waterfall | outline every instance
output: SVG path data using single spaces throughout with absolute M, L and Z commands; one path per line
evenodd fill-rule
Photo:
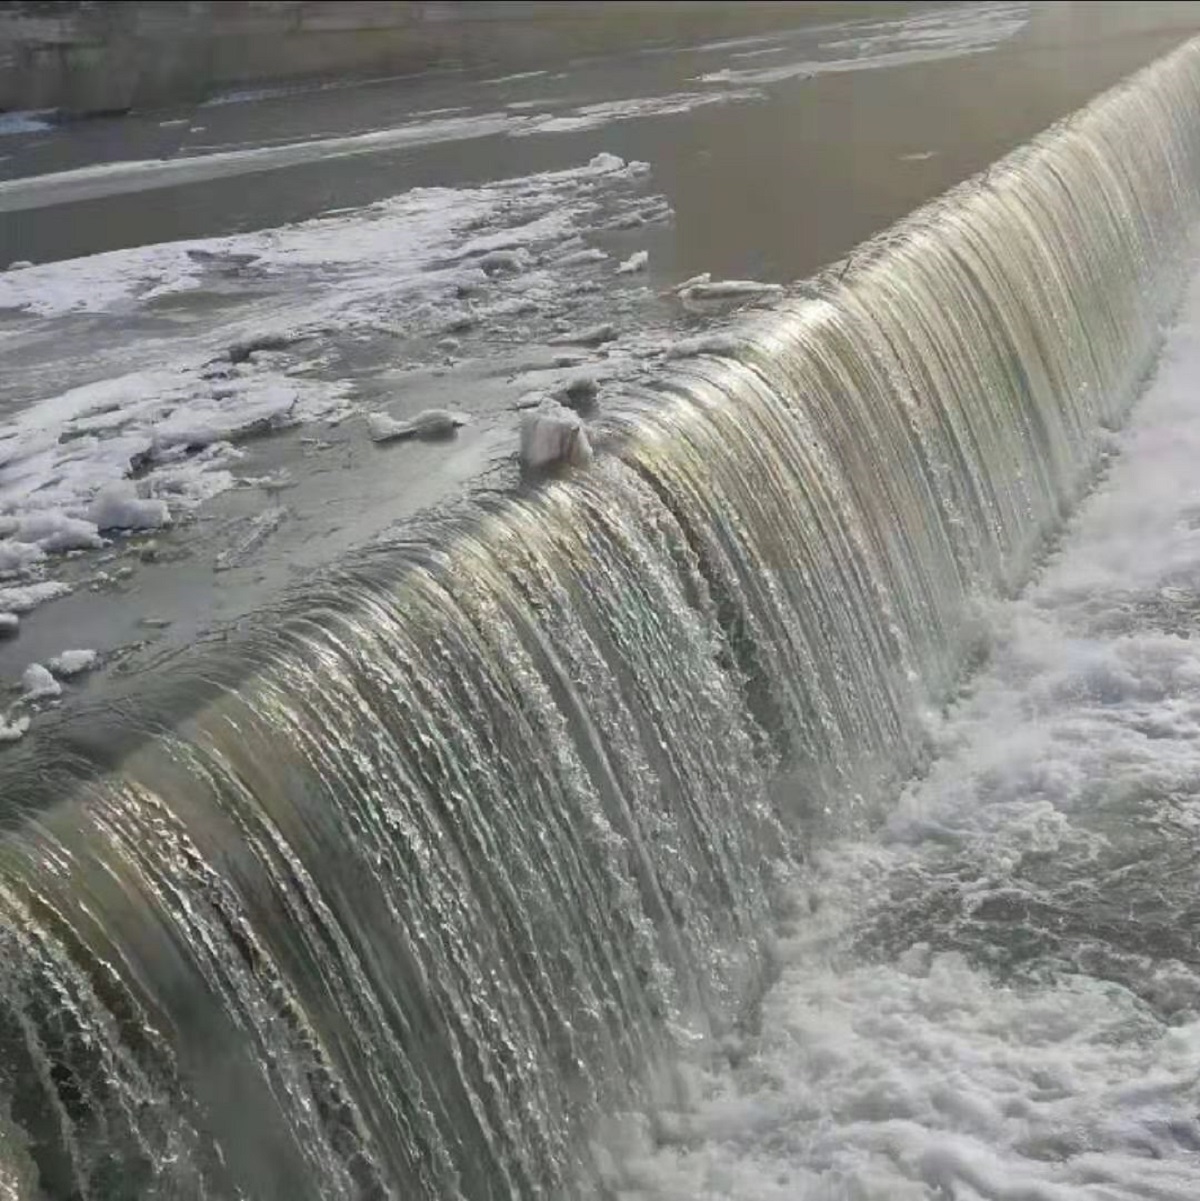
M 745 1022 L 769 971 L 774 872 L 826 823 L 865 822 L 924 755 L 922 713 L 953 690 L 972 652 L 974 601 L 1016 589 L 1088 481 L 1146 372 L 1187 265 L 1200 199 L 1200 42 L 1189 43 L 858 251 L 850 263 L 741 329 L 736 351 L 687 361 L 609 432 L 613 448 L 588 470 L 508 500 L 437 541 L 363 555 L 197 668 L 191 710 L 172 717 L 148 699 L 115 710 L 92 743 L 47 740 L 6 757 L 0 868 L 0 1190 L 59 1198 L 527 1198 L 603 1194 L 588 1141 L 603 1113 L 654 1104 L 680 1054 Z

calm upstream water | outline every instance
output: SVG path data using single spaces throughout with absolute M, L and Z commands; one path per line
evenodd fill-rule
M 1191 636 L 1200 603 L 1197 222 L 1200 217 L 1200 45 L 1192 6 L 976 5 L 502 79 L 437 78 L 261 96 L 90 127 L 15 132 L 0 195 L 5 254 L 34 262 L 0 275 L 0 338 L 12 367 L 1 386 L 2 601 L 26 610 L 0 661 L 7 675 L 69 647 L 100 650 L 100 671 L 59 698 L 13 700 L 5 728 L 30 725 L 0 756 L 0 1196 L 18 1198 L 775 1198 L 1087 1201 L 1195 1197 L 1200 1189 L 1200 948 L 1196 896 L 1199 680 Z M 574 391 L 594 395 L 592 466 L 531 484 L 512 463 L 520 411 Z M 372 444 L 368 415 L 408 416 L 435 403 L 470 420 L 453 443 Z M 109 537 L 95 494 L 129 486 L 124 501 L 171 524 Z

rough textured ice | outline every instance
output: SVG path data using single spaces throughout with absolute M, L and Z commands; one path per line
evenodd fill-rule
M 567 379 L 560 391 L 562 403 L 567 407 L 577 412 L 585 412 L 593 408 L 599 392 L 599 382 L 594 374 L 587 372 L 579 372 Z
M 711 333 L 681 340 L 668 346 L 665 355 L 669 359 L 692 357 L 703 354 L 732 355 L 736 353 L 740 345 L 738 339 L 727 333 Z
M 520 460 L 525 469 L 538 470 L 561 464 L 578 467 L 586 466 L 592 460 L 593 452 L 582 421 L 575 413 L 561 406 L 548 406 L 542 410 L 526 414 L 521 422 Z
M 377 442 L 415 438 L 436 438 L 450 436 L 460 427 L 468 423 L 468 417 L 464 414 L 448 410 L 432 408 L 421 412 L 408 421 L 399 421 L 384 413 L 372 413 L 367 416 L 368 429 L 371 440 Z
M 45 550 L 36 543 L 12 539 L 0 542 L 0 577 L 25 574 L 45 561 Z
M 617 335 L 615 327 L 610 323 L 602 323 L 597 325 L 574 331 L 569 332 L 555 339 L 556 344 L 591 346 L 597 346 L 616 339 Z
M 139 497 L 133 484 L 126 482 L 112 484 L 101 490 L 93 502 L 90 515 L 97 528 L 104 530 L 118 529 L 133 530 L 158 529 L 170 524 L 170 511 L 166 502 L 159 499 L 143 499 Z
M 19 614 L 27 613 L 41 604 L 68 594 L 72 591 L 71 586 L 61 581 L 43 581 L 22 585 L 0 587 L 0 611 L 8 613 Z
M 712 312 L 750 302 L 777 298 L 783 294 L 781 285 L 748 280 L 728 280 L 720 281 L 702 280 L 678 289 L 678 294 L 684 307 L 693 312 Z
M 17 541 L 36 544 L 47 552 L 58 552 L 75 549 L 94 549 L 105 545 L 94 522 L 70 517 L 59 511 L 32 512 L 21 518 L 16 534 Z
M 95 667 L 98 659 L 97 651 L 90 649 L 70 649 L 49 660 L 48 665 L 50 671 L 56 676 L 62 678 L 71 677 L 90 670 Z
M 35 663 L 29 665 L 22 675 L 22 684 L 25 699 L 30 700 L 50 699 L 60 696 L 62 692 L 62 686 L 46 668 L 40 664 Z
M 0 744 L 15 743 L 25 736 L 30 726 L 30 718 L 26 716 L 21 716 L 11 719 L 7 716 L 0 716 Z
M 616 270 L 617 274 L 630 274 L 642 271 L 646 268 L 649 256 L 648 252 L 640 249 L 618 265 Z

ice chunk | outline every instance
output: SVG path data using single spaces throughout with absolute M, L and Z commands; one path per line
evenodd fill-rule
M 76 549 L 94 549 L 104 545 L 96 524 L 90 521 L 69 517 L 58 511 L 33 512 L 22 517 L 16 531 L 16 537 L 19 542 L 36 543 L 43 551 L 54 552 Z
M 739 342 L 735 337 L 727 333 L 711 333 L 681 340 L 669 346 L 665 354 L 668 359 L 691 357 L 702 354 L 735 355 L 739 348 Z
M 0 611 L 16 614 L 27 613 L 41 604 L 72 592 L 70 585 L 57 581 L 45 581 L 20 586 L 0 587 Z
M 590 170 L 597 173 L 606 173 L 620 170 L 625 167 L 625 160 L 618 156 L 607 152 L 601 152 L 592 158 L 587 165 Z
M 158 529 L 170 524 L 170 512 L 166 502 L 159 499 L 143 499 L 138 496 L 134 486 L 127 482 L 118 482 L 101 489 L 93 502 L 90 515 L 97 528 L 105 530 L 116 529 L 139 530 Z
M 298 335 L 285 333 L 265 333 L 234 344 L 227 350 L 230 361 L 235 364 L 243 363 L 251 359 L 254 354 L 260 351 L 276 351 L 285 350 L 300 339 Z M 188 251 L 189 256 L 194 258 L 200 251 Z M 250 256 L 251 262 L 255 256 Z
M 62 678 L 71 677 L 90 670 L 95 667 L 98 659 L 97 651 L 90 649 L 70 649 L 62 652 L 48 662 L 49 670 L 56 676 Z
M 451 436 L 460 427 L 468 423 L 469 418 L 465 414 L 442 409 L 432 408 L 421 412 L 408 421 L 398 421 L 385 413 L 372 413 L 367 416 L 368 431 L 372 441 L 379 442 L 412 438 L 424 438 L 428 439 Z
M 722 281 L 698 281 L 679 288 L 678 293 L 685 309 L 702 312 L 725 308 L 739 304 L 775 298 L 783 294 L 781 285 L 749 280 L 726 280 Z
M 21 716 L 11 720 L 6 715 L 0 718 L 0 743 L 6 744 L 18 742 L 27 732 L 30 726 L 30 720 L 28 716 Z
M 571 344 L 587 346 L 597 346 L 616 339 L 617 335 L 615 328 L 611 323 L 604 323 L 573 332 L 568 332 L 553 340 L 555 344 Z
M 582 467 L 591 462 L 593 454 L 583 423 L 577 414 L 559 405 L 526 414 L 522 419 L 520 439 L 520 460 L 525 469 L 538 470 L 559 464 Z
M 586 372 L 580 372 L 569 378 L 561 390 L 562 403 L 579 413 L 586 411 L 594 406 L 599 390 L 599 384 L 595 376 Z
M 33 542 L 27 542 L 13 539 L 0 542 L 0 576 L 26 573 L 45 560 L 45 553 L 41 546 Z
M 518 274 L 524 270 L 529 262 L 529 253 L 518 247 L 517 249 L 500 249 L 491 251 L 481 256 L 477 261 L 478 266 L 490 277 L 501 274 Z
M 621 262 L 616 269 L 616 274 L 632 274 L 644 270 L 648 262 L 648 253 L 645 249 L 636 252 L 627 259 Z
M 0 638 L 11 638 L 17 634 L 19 630 L 19 618 L 16 613 L 8 612 L 0 612 Z
M 596 246 L 567 252 L 555 260 L 559 266 L 572 266 L 590 262 L 596 262 L 605 260 L 609 257 L 606 252 Z
M 61 696 L 62 686 L 42 664 L 33 663 L 26 668 L 22 676 L 22 684 L 25 700 L 34 700 L 49 699 Z

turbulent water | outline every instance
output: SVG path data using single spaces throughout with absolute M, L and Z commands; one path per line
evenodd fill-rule
M 796 1196 L 800 1162 L 840 1170 L 837 1097 L 886 1128 L 872 1155 L 925 1166 L 911 1178 L 958 1199 L 1139 1196 L 1081 1167 L 1083 1194 L 1007 1172 L 1002 1080 L 982 1101 L 963 1084 L 1018 1054 L 997 1030 L 1077 1015 L 1098 1045 L 1126 1037 L 1132 1088 L 1160 1088 L 1153 1055 L 1187 990 L 1151 989 L 1139 955 L 1162 925 L 1165 961 L 1186 963 L 1187 926 L 1167 882 L 1187 879 L 1190 859 L 1161 823 L 1187 822 L 1187 793 L 1126 831 L 1119 804 L 1073 824 L 1049 796 L 1038 807 L 1040 723 L 1030 722 L 1029 777 L 999 776 L 1028 831 L 1030 888 L 958 889 L 986 873 L 988 820 L 1009 821 L 1002 803 L 980 817 L 961 795 L 929 852 L 913 804 L 902 805 L 896 845 L 827 841 L 869 827 L 933 751 L 928 711 L 951 695 L 980 645 L 979 604 L 1015 593 L 1095 471 L 1151 363 L 1188 262 L 1200 198 L 1200 44 L 1189 44 L 968 185 L 915 216 L 739 336 L 738 348 L 675 373 L 590 471 L 507 501 L 434 547 L 399 547 L 349 568 L 225 655 L 204 681 L 205 704 L 170 726 L 148 705 L 114 715 L 115 746 L 72 755 L 36 746 L 6 771 L 5 795 L 29 810 L 0 843 L 0 1154 L 16 1197 L 551 1197 L 610 1193 L 628 1187 L 604 1115 L 647 1111 L 686 1145 L 645 1152 L 636 1188 Z M 763 1057 L 796 1005 L 829 1045 L 774 1058 L 791 1116 L 705 1178 L 720 1135 L 673 1065 L 744 1045 L 774 967 L 772 931 L 788 905 L 787 866 L 808 853 L 829 864 L 826 903 L 788 921 L 813 947 L 867 904 L 880 907 L 847 965 L 785 949 L 782 980 L 766 996 Z M 977 1110 L 976 1140 L 1000 1167 L 946 1139 L 923 1147 L 893 1131 L 905 1087 L 919 1104 Z M 1065 1106 L 1061 1128 L 1028 1121 L 1032 1161 L 1072 1155 L 1089 1130 Z M 1162 905 L 1154 924 L 1106 900 L 1105 879 L 1128 869 Z M 1065 973 L 1042 1004 L 989 982 L 1032 961 Z M 1151 1160 L 1196 1137 L 1164 1101 L 1162 1122 L 1126 1148 Z M 876 1045 L 925 1021 L 928 1045 L 911 1040 L 928 1076 L 920 1089 Z M 950 747 L 926 785 L 957 795 L 956 770 L 991 785 L 984 764 Z M 881 1171 L 831 1179 L 829 1196 L 901 1196 Z M 1012 1093 L 1014 1106 L 1052 1104 L 1064 1091 L 1048 1053 L 1042 1095 Z M 790 1164 L 735 1180 L 759 1149 Z M 1182 601 L 1161 633 L 1164 647 L 1187 631 Z M 1125 679 L 1102 655 L 1090 680 Z
M 779 981 L 764 1001 L 760 1028 L 731 1039 L 690 1082 L 685 1104 L 647 1124 L 627 1120 L 618 1140 L 628 1201 L 693 1201 L 698 1198 L 925 1201 L 931 1197 L 1044 1201 L 1189 1200 L 1200 1195 L 1200 949 L 1196 868 L 1200 855 L 1200 504 L 1195 467 L 1200 450 L 1200 283 L 1198 278 L 1119 456 L 1032 590 L 989 609 L 993 659 L 945 718 L 930 723 L 939 756 L 926 777 L 911 783 L 879 832 L 827 841 L 795 876 Z

